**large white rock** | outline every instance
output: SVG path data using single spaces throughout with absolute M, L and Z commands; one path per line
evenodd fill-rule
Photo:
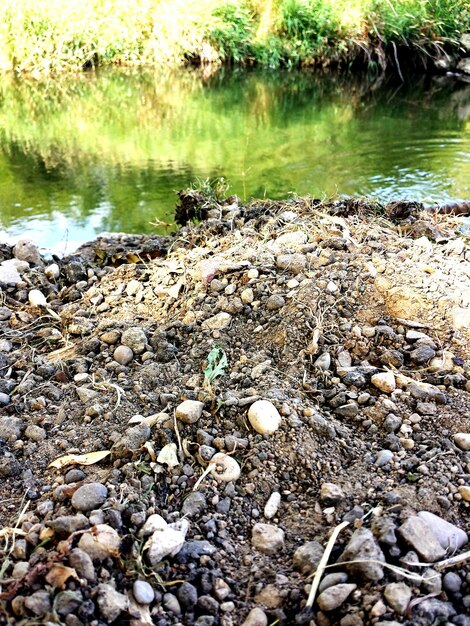
M 192 424 L 198 421 L 201 417 L 204 405 L 202 402 L 193 400 L 184 400 L 176 409 L 176 417 L 181 421 L 185 423 Z
M 385 393 L 389 393 L 393 392 L 396 388 L 396 383 L 394 374 L 391 372 L 385 372 L 372 375 L 371 380 L 372 384 L 381 391 Z
M 220 482 L 229 482 L 237 480 L 241 474 L 241 468 L 238 462 L 232 457 L 226 454 L 219 452 L 214 455 L 211 460 L 212 469 L 211 474 Z
M 185 537 L 189 527 L 187 520 L 182 520 L 168 525 L 160 516 L 156 516 L 160 519 L 154 519 L 156 529 L 143 547 L 148 550 L 148 558 L 151 564 L 155 565 L 162 561 L 166 556 L 175 556 L 181 549 L 185 542 Z M 153 516 L 147 520 L 146 525 L 149 521 Z
M 454 442 L 461 450 L 468 451 L 470 450 L 470 433 L 456 433 L 454 436 Z
M 248 418 L 253 429 L 260 434 L 272 434 L 280 427 L 281 421 L 281 417 L 275 406 L 271 402 L 264 400 L 258 400 L 252 404 L 248 412 Z

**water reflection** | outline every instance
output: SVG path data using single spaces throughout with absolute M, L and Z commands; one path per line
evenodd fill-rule
M 224 175 L 231 183 L 231 191 L 245 198 L 253 196 L 287 197 L 292 192 L 322 196 L 338 194 L 372 195 L 382 199 L 399 197 L 440 202 L 470 197 L 470 89 L 453 85 L 375 85 L 317 77 L 308 73 L 275 73 L 244 72 L 222 73 L 206 78 L 195 72 L 159 73 L 110 72 L 57 79 L 45 83 L 4 81 L 0 86 L 0 226 L 12 235 L 30 234 L 44 245 L 71 246 L 70 242 L 88 240 L 100 231 L 150 232 L 153 219 L 171 220 L 176 191 L 195 179 Z

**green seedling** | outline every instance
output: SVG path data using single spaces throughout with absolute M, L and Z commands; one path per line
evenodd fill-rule
M 216 378 L 225 375 L 225 370 L 228 366 L 228 362 L 226 354 L 220 345 L 216 344 L 209 353 L 207 360 L 207 365 L 204 371 L 204 387 L 211 392 L 211 384 Z

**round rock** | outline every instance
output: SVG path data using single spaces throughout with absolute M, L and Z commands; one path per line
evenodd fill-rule
M 252 404 L 248 412 L 248 418 L 255 431 L 261 434 L 273 434 L 280 427 L 281 421 L 281 417 L 275 406 L 271 402 L 264 400 L 258 400 Z
M 113 356 L 115 361 L 121 365 L 126 366 L 133 360 L 134 356 L 133 350 L 129 346 L 120 345 L 115 349 Z
M 184 400 L 176 409 L 176 417 L 181 421 L 185 423 L 192 424 L 197 422 L 200 418 L 202 414 L 204 405 L 203 402 L 192 400 Z
M 283 547 L 285 534 L 283 530 L 273 525 L 261 523 L 258 523 L 253 526 L 252 533 L 252 545 L 261 552 L 268 555 L 273 555 L 280 551 Z
M 133 352 L 135 354 L 139 354 L 143 353 L 145 349 L 148 342 L 147 337 L 144 331 L 141 327 L 132 327 L 123 332 L 121 339 L 122 345 L 129 347 Z
M 337 608 L 343 604 L 351 593 L 357 588 L 357 585 L 352 583 L 342 583 L 325 589 L 318 597 L 317 601 L 318 605 L 322 611 L 331 611 Z
M 139 604 L 143 605 L 147 605 L 151 603 L 154 599 L 155 595 L 154 590 L 151 585 L 147 582 L 142 580 L 136 580 L 133 585 L 133 593 L 134 597 Z
M 381 391 L 385 393 L 389 393 L 393 392 L 396 388 L 395 375 L 391 372 L 385 372 L 372 375 L 371 380 L 372 384 Z
M 455 443 L 461 450 L 466 451 L 470 451 L 470 433 L 456 433 L 454 436 L 454 441 Z
M 73 495 L 71 502 L 74 508 L 80 511 L 89 511 L 100 508 L 107 498 L 108 492 L 107 488 L 102 483 L 88 483 L 78 488 Z

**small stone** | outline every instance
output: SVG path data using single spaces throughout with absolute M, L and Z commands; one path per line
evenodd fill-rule
M 133 585 L 133 593 L 134 597 L 139 604 L 143 605 L 147 605 L 151 603 L 155 598 L 155 594 L 154 590 L 151 585 L 147 582 L 142 580 L 136 580 Z
M 110 623 L 117 619 L 120 614 L 128 609 L 129 605 L 129 600 L 125 595 L 116 591 L 112 585 L 103 583 L 98 586 L 97 603 L 102 617 Z
M 190 583 L 185 581 L 181 585 L 178 590 L 177 595 L 179 601 L 182 606 L 185 610 L 190 610 L 196 605 L 198 596 L 196 587 Z
M 300 571 L 303 576 L 310 576 L 317 568 L 324 553 L 324 548 L 318 541 L 310 541 L 296 549 L 293 558 L 293 564 L 294 568 Z
M 254 600 L 267 607 L 272 609 L 280 607 L 282 604 L 283 599 L 280 593 L 280 589 L 273 584 L 267 584 L 261 591 L 255 595 Z
M 445 394 L 439 389 L 433 385 L 426 383 L 418 381 L 411 381 L 407 386 L 407 390 L 412 396 L 418 400 L 427 401 L 433 401 L 439 404 L 445 404 L 447 400 Z
M 174 594 L 168 592 L 163 595 L 163 606 L 165 610 L 178 616 L 182 614 L 181 606 L 177 598 Z
M 459 494 L 461 495 L 464 501 L 469 502 L 470 502 L 470 486 L 459 486 L 458 489 Z
M 0 417 L 0 438 L 4 440 L 4 441 L 13 442 L 20 439 L 22 427 L 25 425 L 22 419 L 15 417 Z
M 28 240 L 19 240 L 13 248 L 12 251 L 15 258 L 36 265 L 42 265 L 43 263 L 37 247 L 32 241 Z
M 205 509 L 207 505 L 206 499 L 203 493 L 196 491 L 190 493 L 183 503 L 182 510 L 183 515 L 191 517 L 193 516 L 200 515 Z
M 377 457 L 375 463 L 376 467 L 381 467 L 391 462 L 393 458 L 393 452 L 390 450 L 383 449 L 385 450 L 381 450 L 377 453 Z
M 79 540 L 78 547 L 85 552 L 94 560 L 102 560 L 111 556 L 115 557 L 119 556 L 119 549 L 121 540 L 116 530 L 106 524 L 99 524 L 94 527 L 93 533 L 84 533 Z
M 328 574 L 322 578 L 320 584 L 318 588 L 319 593 L 330 587 L 347 582 L 349 576 L 344 572 L 337 572 Z
M 432 568 L 428 568 L 422 572 L 423 582 L 422 580 L 421 587 L 422 591 L 428 594 L 440 594 L 442 590 L 442 575 Z
M 24 433 L 26 438 L 30 439 L 31 441 L 40 442 L 45 440 L 47 436 L 45 429 L 33 424 L 29 424 Z
M 175 556 L 181 549 L 185 542 L 185 536 L 186 532 L 173 528 L 170 524 L 165 527 L 156 530 L 152 535 L 147 543 L 149 547 L 148 552 L 148 558 L 152 566 L 154 566 L 161 562 L 166 556 Z
M 14 266 L 10 264 L 6 265 L 2 263 L 0 266 L 0 285 L 10 285 L 15 286 L 22 282 L 22 278 L 18 271 Z
M 139 291 L 143 289 L 142 283 L 138 280 L 137 279 L 133 279 L 128 282 L 128 283 L 125 290 L 127 295 L 132 296 L 136 295 Z
M 241 299 L 243 304 L 251 304 L 254 300 L 254 292 L 252 288 L 246 288 L 241 292 L 240 297 Z
M 370 530 L 363 527 L 354 531 L 354 532 L 340 557 L 339 562 L 356 561 L 363 561 L 345 565 L 346 569 L 353 575 L 359 575 L 366 580 L 377 581 L 383 578 L 384 574 L 383 567 L 379 564 L 385 562 L 385 558 L 383 553 Z
M 279 492 L 273 492 L 270 496 L 264 508 L 264 517 L 267 519 L 272 519 L 276 514 L 279 508 L 281 501 L 281 496 Z
M 214 583 L 214 591 L 216 598 L 220 601 L 224 600 L 231 594 L 231 589 L 229 585 L 221 578 L 217 578 Z
M 212 467 L 211 472 L 218 482 L 230 482 L 238 480 L 241 474 L 241 468 L 236 459 L 224 453 L 217 453 L 212 457 L 211 462 Z
M 456 433 L 454 436 L 454 442 L 461 450 L 466 451 L 470 451 L 470 433 Z
M 372 375 L 371 379 L 371 383 L 381 391 L 385 393 L 392 393 L 396 388 L 395 375 L 391 372 L 385 372 Z
M 79 576 L 91 582 L 95 580 L 96 576 L 94 565 L 90 555 L 79 548 L 74 548 L 69 555 L 69 562 L 70 566 L 74 568 Z
M 340 486 L 333 483 L 326 482 L 321 485 L 320 492 L 320 499 L 325 502 L 332 503 L 336 503 L 344 499 L 345 496 L 343 491 Z
M 402 537 L 421 557 L 425 562 L 434 562 L 440 560 L 445 556 L 446 552 L 439 542 L 435 535 L 426 523 L 419 517 L 415 516 L 411 516 L 399 527 L 398 532 Z
M 230 326 L 232 320 L 232 316 L 228 313 L 224 312 L 221 312 L 216 315 L 205 320 L 201 325 L 202 329 L 217 330 L 224 330 Z
M 462 584 L 462 580 L 459 575 L 453 572 L 448 572 L 444 575 L 443 582 L 443 586 L 445 590 L 451 593 L 459 593 L 461 589 Z
M 108 492 L 107 488 L 100 483 L 87 483 L 78 488 L 73 495 L 71 501 L 72 506 L 77 510 L 85 512 L 100 508 L 107 498 Z
M 412 594 L 411 589 L 405 584 L 401 582 L 396 583 L 390 583 L 385 587 L 384 594 L 386 601 L 393 610 L 400 615 L 404 615 L 410 601 Z
M 11 318 L 12 314 L 12 312 L 10 308 L 4 306 L 0 306 L 0 321 L 5 321 Z
M 414 362 L 418 364 L 422 364 L 426 363 L 435 357 L 436 351 L 428 345 L 422 345 L 410 352 L 410 359 Z
M 271 402 L 264 400 L 258 400 L 251 405 L 248 412 L 248 418 L 255 431 L 261 434 L 272 434 L 281 426 L 281 417 L 277 409 Z
M 352 418 L 358 415 L 359 411 L 359 405 L 355 402 L 351 402 L 340 406 L 335 409 L 335 413 L 343 417 L 348 418 Z
M 302 254 L 298 253 L 292 254 L 282 254 L 276 257 L 276 266 L 282 270 L 286 270 L 295 275 L 299 274 L 305 270 L 307 263 L 306 256 Z
M 252 545 L 261 552 L 268 555 L 274 555 L 282 549 L 284 545 L 284 538 L 285 534 L 283 530 L 273 525 L 261 523 L 257 523 L 253 526 L 252 533 Z
M 89 522 L 85 516 L 81 514 L 69 516 L 60 516 L 52 520 L 47 522 L 47 526 L 53 529 L 56 534 L 60 536 L 67 536 L 77 531 L 88 528 Z
M 148 343 L 147 337 L 144 331 L 141 327 L 136 326 L 128 329 L 123 332 L 121 338 L 121 345 L 126 346 L 132 350 L 133 354 L 142 354 L 145 350 Z
M 45 276 L 50 280 L 56 280 L 59 278 L 60 274 L 60 270 L 59 266 L 55 263 L 52 263 L 45 268 L 44 271 Z
M 331 363 L 331 358 L 330 354 L 326 352 L 319 356 L 315 361 L 313 365 L 315 369 L 316 368 L 322 371 L 326 371 L 329 370 Z
M 262 609 L 255 607 L 249 613 L 244 621 L 243 620 L 242 626 L 268 626 L 268 619 L 266 615 Z
M 317 601 L 318 605 L 322 611 L 331 611 L 342 605 L 353 591 L 357 588 L 357 585 L 352 583 L 343 583 L 328 588 L 325 590 L 318 596 Z
M 64 480 L 66 484 L 69 484 L 82 481 L 86 478 L 86 473 L 81 470 L 77 468 L 74 468 L 70 470 L 65 474 Z
M 48 592 L 43 590 L 39 590 L 26 597 L 24 603 L 25 607 L 35 615 L 37 616 L 41 616 L 45 615 L 50 612 L 51 609 L 50 596 Z
M 114 330 L 110 330 L 110 331 L 105 332 L 99 336 L 101 341 L 109 345 L 114 345 L 119 341 L 121 337 L 121 333 L 118 331 Z
M 428 511 L 419 511 L 418 516 L 431 530 L 442 547 L 445 549 L 451 548 L 449 549 L 454 552 L 465 546 L 468 542 L 468 537 L 466 532 L 440 517 Z
M 270 295 L 266 302 L 266 308 L 271 311 L 278 310 L 285 306 L 285 300 L 282 296 L 277 294 Z
M 133 360 L 134 354 L 131 348 L 127 346 L 121 345 L 114 350 L 113 356 L 114 360 L 121 365 L 126 366 Z
M 184 400 L 176 409 L 176 417 L 181 421 L 188 424 L 192 424 L 197 422 L 202 415 L 204 404 L 203 402 L 192 400 Z

